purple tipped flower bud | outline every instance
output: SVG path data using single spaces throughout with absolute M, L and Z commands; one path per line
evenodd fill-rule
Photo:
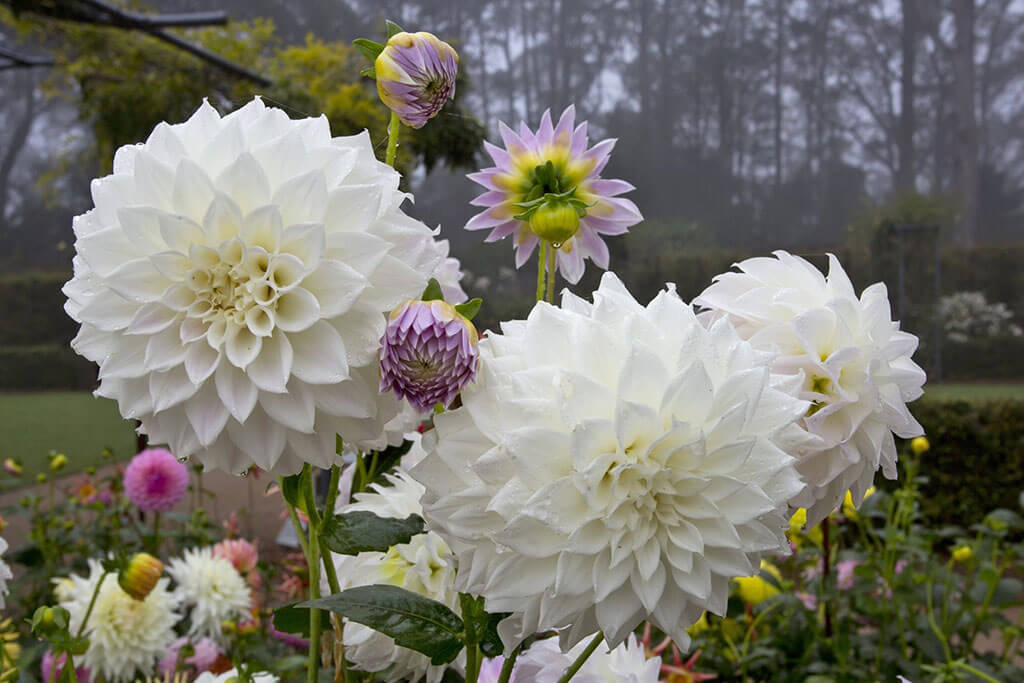
M 423 127 L 429 119 L 435 116 L 449 99 L 454 98 L 458 65 L 458 55 L 450 45 L 427 32 L 408 33 L 400 32 L 390 37 L 382 52 L 377 56 L 374 66 L 379 95 L 384 104 L 397 115 L 402 123 L 416 129 Z
M 426 411 L 440 403 L 447 407 L 467 382 L 475 378 L 479 360 L 478 335 L 474 325 L 451 305 L 441 300 L 426 301 L 410 300 L 400 305 L 391 314 L 383 337 L 380 355 L 381 372 L 380 391 L 393 391 L 400 398 L 406 398 L 417 410 Z

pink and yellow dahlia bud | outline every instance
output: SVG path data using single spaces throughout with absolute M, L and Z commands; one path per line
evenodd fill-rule
M 23 465 L 17 460 L 12 458 L 8 458 L 3 461 L 3 469 L 9 474 L 13 476 L 20 476 L 23 472 Z
M 406 398 L 417 410 L 426 411 L 440 403 L 447 407 L 466 383 L 475 378 L 479 361 L 478 334 L 472 323 L 451 305 L 441 300 L 424 301 L 410 300 L 397 307 L 390 316 L 382 341 L 380 356 L 381 374 L 380 391 L 392 391 L 400 398 Z
M 388 108 L 396 114 L 401 122 L 415 129 L 423 127 L 427 121 L 436 115 L 448 100 L 454 98 L 458 65 L 458 55 L 450 45 L 427 32 L 400 32 L 391 36 L 374 62 L 374 69 L 380 98 Z
M 156 585 L 163 571 L 163 565 L 161 561 L 146 553 L 137 553 L 131 559 L 126 568 L 121 571 L 118 576 L 118 582 L 123 591 L 134 599 L 140 601 L 144 600 Z

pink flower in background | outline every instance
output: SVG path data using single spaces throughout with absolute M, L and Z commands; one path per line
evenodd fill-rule
M 228 539 L 220 542 L 213 547 L 213 553 L 215 557 L 220 557 L 229 560 L 237 571 L 242 574 L 248 573 L 256 567 L 259 555 L 257 545 L 243 539 Z
M 308 650 L 309 646 L 309 642 L 305 639 L 293 634 L 286 632 L 277 630 L 274 625 L 273 620 L 273 616 L 271 616 L 269 628 L 270 633 L 273 637 L 290 646 L 300 650 Z
M 146 511 L 169 511 L 182 499 L 187 489 L 189 477 L 187 467 L 181 463 L 166 449 L 155 448 L 142 451 L 132 459 L 124 473 L 124 488 L 131 502 L 140 509 Z
M 545 195 L 572 192 L 572 197 L 588 205 L 574 235 L 559 245 L 557 263 L 562 276 L 571 283 L 579 282 L 585 269 L 585 259 L 590 259 L 603 270 L 609 267 L 609 252 L 601 236 L 621 235 L 643 219 L 634 202 L 617 196 L 635 189 L 632 185 L 622 180 L 603 179 L 599 176 L 609 159 L 615 139 L 604 140 L 588 149 L 587 122 L 575 125 L 575 109 L 571 105 L 562 114 L 557 124 L 553 125 L 550 110 L 544 113 L 536 134 L 523 121 L 517 133 L 503 123 L 498 126 L 506 149 L 485 142 L 485 148 L 496 165 L 467 176 L 488 190 L 470 203 L 486 209 L 474 217 L 464 226 L 468 230 L 491 230 L 485 241 L 490 243 L 513 235 L 517 269 L 527 261 L 539 243 L 539 236 L 532 231 L 529 222 L 513 218 L 524 210 L 517 205 Z M 549 163 L 551 172 L 538 172 Z
M 213 640 L 204 637 L 193 645 L 193 654 L 183 660 L 181 670 L 194 669 L 193 673 L 200 673 L 211 670 L 222 653 L 218 646 Z M 166 655 L 159 663 L 158 670 L 161 675 L 174 674 L 178 669 L 178 657 L 181 649 L 190 643 L 187 637 L 182 637 L 172 643 L 169 648 Z
M 57 658 L 52 651 L 47 651 L 44 655 L 41 662 L 41 680 L 47 682 L 51 680 L 51 675 L 53 680 L 59 680 L 67 659 L 66 653 L 61 653 Z M 85 667 L 77 667 L 75 671 L 79 683 L 88 683 L 91 678 L 91 673 L 89 669 Z M 56 663 L 56 671 L 53 670 Z
M 797 597 L 806 608 L 813 611 L 817 608 L 817 600 L 816 596 L 810 593 L 801 591 L 796 593 Z
M 847 560 L 837 563 L 836 567 L 837 575 L 837 584 L 840 589 L 848 589 L 853 587 L 855 579 L 854 569 L 861 563 L 856 560 Z

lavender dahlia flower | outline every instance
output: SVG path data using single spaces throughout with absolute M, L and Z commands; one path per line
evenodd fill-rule
M 466 230 L 491 230 L 485 241 L 493 242 L 513 234 L 517 269 L 529 259 L 540 239 L 527 222 L 514 217 L 523 213 L 521 204 L 547 194 L 563 194 L 571 191 L 573 198 L 588 206 L 573 236 L 561 243 L 557 256 L 559 271 L 571 283 L 577 283 L 585 270 L 585 259 L 589 259 L 604 270 L 609 266 L 609 252 L 601 236 L 622 234 L 643 219 L 634 202 L 617 196 L 635 188 L 623 180 L 600 178 L 616 140 L 607 138 L 588 149 L 587 122 L 575 125 L 575 107 L 569 106 L 554 126 L 549 111 L 545 111 L 536 134 L 523 121 L 517 134 L 502 122 L 499 126 L 505 149 L 485 142 L 485 148 L 495 162 L 494 166 L 468 176 L 488 191 L 471 201 L 474 206 L 487 207 L 465 225 Z M 548 161 L 554 173 L 547 172 Z
M 430 410 L 438 403 L 448 406 L 465 384 L 475 378 L 478 365 L 478 334 L 472 323 L 449 304 L 441 300 L 425 301 L 410 300 L 402 304 L 391 313 L 382 341 L 380 392 L 393 391 L 400 398 L 406 398 L 412 406 L 422 411 Z
M 187 467 L 181 463 L 166 449 L 156 448 L 142 451 L 131 460 L 124 473 L 124 488 L 131 502 L 142 511 L 167 511 L 173 509 L 182 498 L 187 490 L 189 477 Z
M 409 33 L 401 32 L 390 37 L 382 52 L 377 56 L 374 65 L 379 95 L 384 104 L 398 116 L 402 123 L 415 129 L 421 128 L 440 111 L 446 102 L 454 97 L 458 64 L 458 54 L 449 44 L 426 32 Z

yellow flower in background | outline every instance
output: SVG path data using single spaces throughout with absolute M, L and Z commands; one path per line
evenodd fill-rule
M 857 509 L 857 505 L 855 505 L 850 491 L 847 490 L 842 507 L 843 513 L 846 517 L 852 520 L 856 520 L 859 519 L 859 514 Z M 863 500 L 866 500 L 876 492 L 876 487 L 872 486 L 865 492 Z
M 911 450 L 915 455 L 919 455 L 930 450 L 930 444 L 928 440 L 925 436 L 919 436 L 911 440 Z
M 707 616 L 707 612 L 705 610 L 696 622 L 686 629 L 687 633 L 694 636 L 709 629 L 710 627 Z
M 19 634 L 17 629 L 12 626 L 12 621 L 9 617 L 0 623 L 0 648 L 2 648 L 2 658 L 0 658 L 0 671 L 5 671 L 7 664 L 14 664 L 20 656 L 21 650 L 18 642 Z
M 973 551 L 968 545 L 963 545 L 958 547 L 953 551 L 952 556 L 953 560 L 958 563 L 963 563 L 969 561 L 973 556 Z
M 805 530 L 807 519 L 807 512 L 806 508 L 799 508 L 790 519 L 787 535 L 790 540 L 795 546 L 800 547 L 803 539 L 805 536 L 817 545 L 821 545 L 822 541 L 822 532 L 819 525 Z
M 758 575 L 736 578 L 734 580 L 737 586 L 739 596 L 748 604 L 754 606 L 779 593 L 779 589 L 774 585 Z M 772 576 L 781 583 L 782 577 L 778 569 L 766 560 L 761 560 L 760 570 Z

